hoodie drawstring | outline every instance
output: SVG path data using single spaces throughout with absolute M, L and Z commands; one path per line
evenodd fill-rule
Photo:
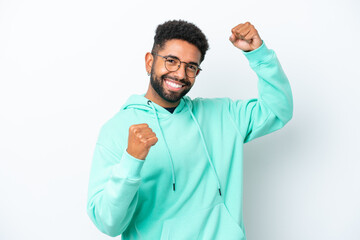
M 215 176 L 220 197 L 222 195 L 221 190 L 220 182 L 217 174 L 210 157 L 201 129 L 194 115 L 193 114 L 191 109 L 186 101 L 184 100 L 185 103 L 188 108 L 192 118 L 196 125 L 199 133 L 202 140 L 202 144 L 205 150 L 207 158 Z M 166 147 L 169 157 L 171 163 L 172 171 L 173 187 L 173 191 L 175 191 L 175 174 L 173 162 L 170 152 L 161 127 L 159 121 L 157 113 L 155 108 L 151 100 L 147 100 L 147 104 L 152 106 L 151 107 L 156 117 L 157 124 L 160 131 Z
M 172 173 L 173 187 L 173 191 L 175 191 L 175 182 L 176 184 L 175 178 L 175 174 L 173 161 L 170 153 L 169 148 L 166 141 L 161 127 L 159 121 L 157 113 L 153 104 L 151 100 L 148 100 L 147 103 L 149 105 L 151 105 L 151 107 L 156 117 L 156 119 L 158 127 L 160 130 L 164 143 L 165 143 L 169 158 L 171 163 Z
M 220 197 L 221 195 L 221 188 L 219 179 L 210 157 L 202 132 L 200 127 L 195 117 L 192 112 L 192 110 L 189 106 L 187 102 L 185 101 L 186 104 L 189 109 L 190 114 L 198 129 L 200 136 L 201 137 L 203 146 L 206 152 L 207 158 L 212 169 L 214 174 L 217 181 L 217 184 Z

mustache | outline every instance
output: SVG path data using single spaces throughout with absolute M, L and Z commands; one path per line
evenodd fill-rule
M 163 80 L 166 78 L 176 81 L 177 81 L 181 83 L 182 83 L 187 86 L 191 85 L 191 84 L 190 82 L 185 80 L 186 79 L 178 79 L 178 78 L 167 75 L 162 75 L 161 78 Z

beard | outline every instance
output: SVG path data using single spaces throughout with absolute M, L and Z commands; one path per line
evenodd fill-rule
M 160 97 L 164 99 L 165 101 L 173 103 L 177 102 L 190 91 L 191 87 L 192 87 L 190 82 L 185 79 L 180 79 L 173 77 L 171 77 L 166 74 L 163 75 L 159 77 L 157 77 L 154 73 L 153 69 L 152 69 L 150 77 L 150 83 L 152 87 L 157 93 Z M 165 84 L 164 79 L 166 78 L 171 79 L 180 82 L 184 84 L 183 89 L 178 92 L 174 92 L 166 89 L 164 87 Z

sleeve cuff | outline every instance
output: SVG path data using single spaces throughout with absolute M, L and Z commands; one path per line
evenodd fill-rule
M 117 167 L 116 165 L 117 171 L 117 175 L 122 177 L 134 179 L 140 179 L 140 173 L 144 163 L 144 160 L 141 160 L 136 158 L 132 156 L 125 150 L 119 163 Z
M 251 65 L 257 65 L 261 63 L 267 62 L 268 60 L 272 58 L 273 54 L 273 50 L 268 49 L 264 42 L 264 40 L 262 44 L 262 45 L 256 49 L 249 52 L 242 51 L 244 52 L 243 53 L 246 57 Z

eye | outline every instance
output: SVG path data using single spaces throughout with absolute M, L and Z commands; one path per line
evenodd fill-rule
M 170 57 L 169 56 L 166 60 L 167 63 L 172 65 L 176 65 L 178 62 L 178 60 Z
M 194 72 L 196 72 L 198 68 L 196 65 L 189 64 L 188 67 L 188 69 Z

